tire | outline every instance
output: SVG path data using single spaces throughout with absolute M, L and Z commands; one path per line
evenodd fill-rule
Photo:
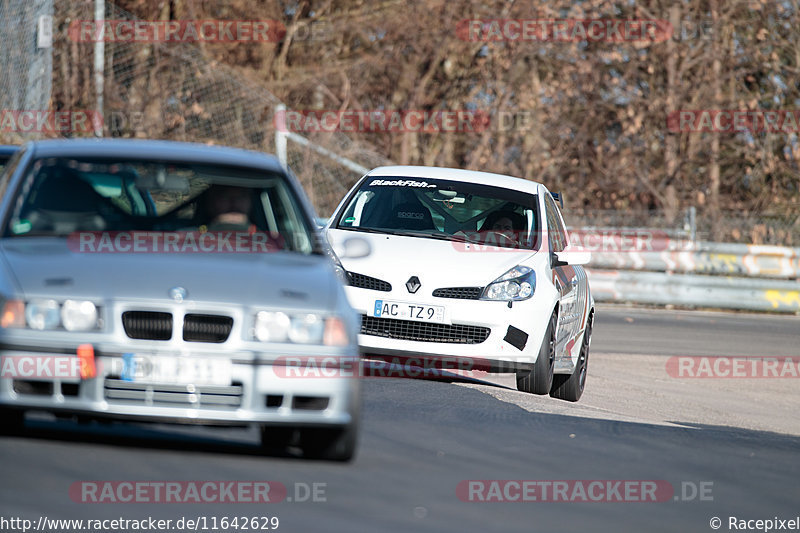
M 517 388 L 521 391 L 539 395 L 545 395 L 549 393 L 551 389 L 554 377 L 553 373 L 555 356 L 555 336 L 557 321 L 557 316 L 555 311 L 551 316 L 546 332 L 535 363 L 533 367 L 530 371 L 517 371 L 516 375 L 517 381 Z
M 351 460 L 355 454 L 357 443 L 357 428 L 355 424 L 344 428 L 305 428 L 260 426 L 261 448 L 264 453 L 286 452 L 288 448 L 299 448 L 304 458 L 346 462 Z
M 303 452 L 303 456 L 307 458 L 341 462 L 348 462 L 353 459 L 357 446 L 357 440 L 358 428 L 356 424 L 352 424 L 344 428 L 313 428 L 301 429 L 298 445 Z
M 262 451 L 284 451 L 292 442 L 295 436 L 296 429 L 292 427 L 276 426 L 260 426 L 260 438 Z
M 588 368 L 589 348 L 592 330 L 593 319 L 593 315 L 590 315 L 584 335 L 577 363 L 571 375 L 555 375 L 550 395 L 555 398 L 572 402 L 577 402 L 580 398 L 584 390 L 587 376 Z
M 24 428 L 24 411 L 6 407 L 0 407 L 0 435 L 16 435 L 21 433 Z

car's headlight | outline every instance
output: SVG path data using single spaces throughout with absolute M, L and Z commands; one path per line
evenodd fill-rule
M 61 307 L 61 320 L 65 329 L 69 331 L 88 331 L 94 329 L 97 325 L 98 315 L 96 306 L 91 301 L 66 300 Z
M 516 266 L 485 287 L 481 300 L 515 301 L 526 300 L 534 294 L 536 283 L 535 271 L 529 267 L 523 266 Z
M 289 338 L 292 342 L 300 344 L 321 344 L 324 330 L 324 322 L 322 318 L 314 314 L 304 314 L 291 317 L 291 326 L 289 332 Z
M 62 303 L 53 299 L 32 299 L 27 302 L 13 299 L 7 300 L 0 299 L 2 306 L 0 313 L 0 328 L 26 328 L 36 330 L 55 330 L 61 327 L 68 331 L 88 331 L 102 328 L 102 322 L 98 308 L 93 302 L 80 300 L 67 300 Z
M 25 313 L 26 321 L 29 328 L 39 330 L 48 330 L 57 328 L 60 324 L 60 307 L 57 301 L 49 299 L 47 300 L 31 300 L 26 304 Z
M 282 312 L 273 312 L 261 311 L 255 317 L 254 335 L 259 341 L 266 342 L 286 342 L 291 324 L 291 320 L 287 314 Z
M 344 346 L 349 344 L 349 338 L 343 321 L 337 317 L 327 317 L 312 313 L 289 315 L 283 312 L 262 311 L 256 314 L 253 332 L 253 337 L 259 341 L 276 343 L 287 342 L 298 344 L 322 344 L 330 346 Z

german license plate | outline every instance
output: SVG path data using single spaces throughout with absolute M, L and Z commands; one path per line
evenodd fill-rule
M 445 306 L 432 306 L 406 302 L 383 300 L 376 300 L 374 306 L 372 315 L 373 317 L 402 319 L 435 323 L 444 323 Z
M 192 384 L 197 385 L 217 385 L 226 386 L 231 384 L 232 364 L 230 360 L 224 359 L 181 356 L 144 355 L 140 354 L 127 353 L 122 356 L 122 364 L 119 370 L 120 379 L 127 381 L 141 383 L 175 384 L 182 385 Z

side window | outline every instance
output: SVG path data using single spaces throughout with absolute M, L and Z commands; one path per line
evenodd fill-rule
M 563 222 L 563 218 L 558 207 L 553 200 L 554 214 L 558 229 L 557 231 L 561 241 L 562 245 L 562 249 L 567 247 L 569 243 L 568 234 L 565 227 Z
M 558 214 L 557 208 L 550 194 L 545 196 L 545 202 L 547 225 L 547 233 L 550 245 L 551 252 L 558 252 L 564 250 L 566 243 L 565 231 Z
M 13 155 L 4 168 L 0 167 L 0 199 L 4 198 L 11 177 L 22 158 L 24 150 L 23 148 Z

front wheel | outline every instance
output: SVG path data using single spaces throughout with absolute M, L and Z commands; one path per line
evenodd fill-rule
M 264 451 L 284 451 L 291 443 L 295 436 L 296 429 L 291 427 L 275 426 L 265 426 L 260 427 L 260 434 L 261 446 Z
M 577 362 L 572 374 L 568 375 L 555 375 L 550 394 L 552 397 L 568 401 L 575 402 L 579 400 L 584 390 L 587 376 L 589 351 L 590 340 L 592 331 L 593 316 L 590 316 L 584 333 L 583 340 Z
M 24 411 L 22 410 L 5 407 L 0 406 L 0 435 L 16 435 L 22 432 L 24 425 Z
M 351 460 L 356 453 L 358 428 L 356 423 L 342 428 L 321 428 L 313 427 L 309 428 L 279 427 L 264 426 L 260 427 L 261 447 L 264 452 L 282 452 L 290 448 L 299 448 L 304 458 L 346 462 Z
M 553 370 L 554 370 L 557 316 L 555 312 L 553 312 L 546 331 L 535 363 L 533 367 L 530 371 L 517 371 L 516 376 L 518 390 L 539 395 L 545 395 L 549 393 L 551 389 L 554 377 Z
M 354 457 L 357 445 L 357 437 L 358 429 L 356 424 L 352 424 L 343 428 L 304 428 L 300 432 L 298 445 L 301 449 L 304 457 L 331 461 L 348 462 Z

